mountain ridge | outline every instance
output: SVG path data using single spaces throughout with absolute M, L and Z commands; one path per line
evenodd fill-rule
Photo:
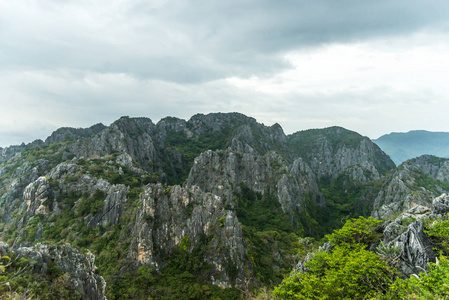
M 404 133 L 405 132 L 395 132 L 381 136 L 380 138 L 372 140 L 381 147 L 383 151 L 387 153 L 397 165 L 398 165 L 407 160 L 426 154 L 449 158 L 449 132 L 434 132 L 423 130 L 415 130 Z
M 58 129 L 44 142 L 3 149 L 0 164 L 0 237 L 14 248 L 29 247 L 41 242 L 67 243 L 82 250 L 89 249 L 97 257 L 96 265 L 107 283 L 105 295 L 114 299 L 126 296 L 131 288 L 140 284 L 141 276 L 151 276 L 154 286 L 167 289 L 167 280 L 176 283 L 180 288 L 166 290 L 173 297 L 184 297 L 177 292 L 200 283 L 197 292 L 206 297 L 207 289 L 221 293 L 216 287 L 224 288 L 223 293 L 236 293 L 235 288 L 246 289 L 250 280 L 253 285 L 277 285 L 294 265 L 294 254 L 303 253 L 298 242 L 303 237 L 320 239 L 325 234 L 341 226 L 343 220 L 359 216 L 368 216 L 376 211 L 380 217 L 388 217 L 391 202 L 397 203 L 392 214 L 408 210 L 414 201 L 399 202 L 392 196 L 376 200 L 394 179 L 395 165 L 381 149 L 368 138 L 340 127 L 317 129 L 285 135 L 280 125 L 265 126 L 254 119 L 238 113 L 196 115 L 187 121 L 171 117 L 164 118 L 155 124 L 148 118 L 121 117 L 109 126 L 95 125 L 88 130 Z M 408 162 L 419 171 L 407 173 L 411 183 L 404 191 L 412 195 L 424 188 L 429 190 L 422 202 L 427 204 L 437 191 L 444 191 L 443 181 L 448 177 L 445 162 L 431 157 Z M 160 297 L 158 290 L 144 285 L 141 292 Z M 400 194 L 393 185 L 390 195 Z M 185 273 L 188 279 L 178 277 Z

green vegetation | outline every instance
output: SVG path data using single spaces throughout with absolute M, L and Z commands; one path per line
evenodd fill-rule
M 361 135 L 355 132 L 347 130 L 343 128 L 339 127 L 329 127 L 331 128 L 317 129 L 313 129 L 301 131 L 295 133 L 289 136 L 290 141 L 290 145 L 295 149 L 295 153 L 299 156 L 307 159 L 310 155 L 311 151 L 315 146 L 317 141 L 321 139 L 326 139 L 329 143 L 331 147 L 347 146 L 348 147 L 355 147 L 364 139 Z
M 272 286 L 277 284 L 282 280 L 283 276 L 289 272 L 297 254 L 300 252 L 300 248 L 298 234 L 302 228 L 295 229 L 291 224 L 289 216 L 284 213 L 278 201 L 272 196 L 267 194 L 262 197 L 262 195 L 251 190 L 242 183 L 240 186 L 240 192 L 236 194 L 236 199 L 237 203 L 236 212 L 243 229 L 243 235 L 248 242 L 248 258 L 253 264 L 255 277 L 266 285 Z M 280 254 L 280 259 L 273 256 L 276 252 Z
M 348 220 L 342 228 L 326 236 L 333 247 L 330 252 L 322 251 L 315 253 L 312 259 L 305 263 L 306 272 L 292 272 L 290 276 L 286 277 L 281 285 L 275 288 L 273 294 L 281 299 L 372 299 L 383 300 L 392 299 L 396 300 L 403 299 L 445 299 L 449 297 L 449 260 L 443 256 L 435 263 L 429 263 L 430 270 L 411 277 L 407 279 L 398 278 L 396 271 L 389 266 L 390 259 L 395 259 L 399 253 L 399 249 L 392 247 L 387 247 L 381 242 L 377 248 L 377 252 L 367 251 L 369 246 L 379 241 L 380 237 L 376 232 L 377 226 L 382 222 L 372 218 L 361 218 Z M 449 222 L 438 220 L 427 227 L 429 236 L 441 241 L 441 249 L 448 250 L 447 245 Z
M 449 255 L 449 220 L 443 220 L 439 219 L 427 224 L 425 231 L 429 237 L 433 240 L 434 244 L 436 244 L 440 252 L 445 255 Z M 448 216 L 449 218 L 449 213 Z
M 435 179 L 429 175 L 418 169 L 414 169 L 413 174 L 415 179 L 415 183 L 412 187 L 412 189 L 420 190 L 418 189 L 423 188 L 424 188 L 429 191 L 430 191 L 435 195 L 440 195 L 443 191 L 448 192 L 449 192 L 449 184 L 445 182 L 441 181 Z
M 369 245 L 378 241 L 379 237 L 375 230 L 381 221 L 371 218 L 358 217 L 358 219 L 348 220 L 342 228 L 325 236 L 333 247 L 331 252 L 321 251 L 315 253 L 312 259 L 304 264 L 308 271 L 303 273 L 295 272 L 285 279 L 281 285 L 275 288 L 274 294 L 282 299 L 366 299 L 381 293 L 386 293 L 394 277 L 394 271 L 373 252 L 366 250 Z
M 378 299 L 390 299 L 394 300 L 407 299 L 420 299 L 424 300 L 431 299 L 449 299 L 449 260 L 442 256 L 439 260 L 438 264 L 434 263 L 429 263 L 430 269 L 428 272 L 419 273 L 419 276 L 412 276 L 408 279 L 397 279 L 385 296 L 379 296 Z
M 327 240 L 334 246 L 344 244 L 360 244 L 369 245 L 380 240 L 380 235 L 376 232 L 376 228 L 382 223 L 382 221 L 371 217 L 368 218 L 360 217 L 357 219 L 352 219 L 348 220 L 342 228 L 338 230 L 335 230 L 332 234 L 326 235 Z
M 23 258 L 19 258 L 10 253 L 10 256 L 3 256 L 0 260 L 0 299 L 7 299 L 29 299 L 83 299 L 88 296 L 82 290 L 73 288 L 69 282 L 67 273 L 62 273 L 60 269 L 52 261 L 48 262 L 46 268 L 35 264 L 35 262 Z
M 209 238 L 202 234 L 200 245 L 189 252 L 186 249 L 189 242 L 185 235 L 179 247 L 175 247 L 169 258 L 165 267 L 158 273 L 146 266 L 142 266 L 137 269 L 129 269 L 120 277 L 112 281 L 112 285 L 109 290 L 108 299 L 182 299 L 240 299 L 241 291 L 235 288 L 222 289 L 215 285 L 208 283 L 212 266 L 204 260 L 204 254 L 208 248 Z
M 246 293 L 236 288 L 223 289 L 209 283 L 212 276 L 218 281 L 222 280 L 207 259 L 215 248 L 220 256 L 224 253 L 219 235 L 202 235 L 199 245 L 185 235 L 177 246 L 163 249 L 155 239 L 152 256 L 161 264 L 156 267 L 151 265 L 136 265 L 130 258 L 130 249 L 137 249 L 131 242 L 136 219 L 140 195 L 148 183 L 166 182 L 165 197 L 173 190 L 171 185 L 184 183 L 196 157 L 206 150 L 223 150 L 230 145 L 234 134 L 249 135 L 253 142 L 251 146 L 261 155 L 274 148 L 286 161 L 298 156 L 310 161 L 317 144 L 325 140 L 331 152 L 339 147 L 356 148 L 364 138 L 358 134 L 338 127 L 300 132 L 288 137 L 290 150 L 260 129 L 256 123 L 240 121 L 238 116 L 230 121 L 213 125 L 223 129 L 213 131 L 211 127 L 192 122 L 187 124 L 189 132 L 166 129 L 163 136 L 154 138 L 155 158 L 139 157 L 139 161 L 153 173 L 142 173 L 117 164 L 118 152 L 99 158 L 73 159 L 76 171 L 58 180 L 48 178 L 50 193 L 45 205 L 57 205 L 58 213 L 31 217 L 25 214 L 26 206 L 18 204 L 21 196 L 14 195 L 12 200 L 17 208 L 12 214 L 16 221 L 13 225 L 1 222 L 2 240 L 32 245 L 37 242 L 62 243 L 68 242 L 82 251 L 90 250 L 95 254 L 98 271 L 107 281 L 107 299 L 239 299 Z M 326 210 L 316 206 L 315 195 L 300 195 L 305 201 L 301 213 L 284 213 L 273 191 L 278 175 L 286 173 L 281 160 L 271 159 L 270 167 L 279 171 L 266 181 L 272 185 L 263 193 L 255 192 L 243 184 L 236 188 L 235 202 L 226 206 L 228 210 L 234 209 L 242 226 L 246 253 L 244 271 L 239 269 L 232 257 L 224 257 L 222 264 L 233 287 L 240 273 L 253 274 L 254 278 L 248 278 L 248 284 L 271 288 L 285 281 L 275 289 L 274 294 L 283 299 L 355 299 L 388 297 L 392 299 L 436 296 L 443 298 L 447 297 L 448 277 L 448 261 L 442 256 L 439 264 L 431 265 L 431 271 L 414 279 L 398 280 L 390 262 L 398 256 L 398 248 L 384 246 L 376 229 L 381 222 L 368 217 L 372 203 L 369 199 L 380 190 L 380 182 L 354 183 L 348 175 L 320 179 L 319 187 L 326 200 Z M 3 258 L 0 263 L 0 293 L 28 295 L 36 298 L 65 299 L 86 297 L 80 291 L 71 289 L 67 284 L 67 274 L 63 274 L 56 265 L 49 263 L 47 272 L 34 272 L 35 267 L 32 263 L 15 259 Z M 67 150 L 72 141 L 30 149 L 13 158 L 10 165 L 2 165 L 0 196 L 6 191 L 7 186 L 27 168 L 37 166 L 40 174 L 45 174 L 60 162 L 71 160 L 75 157 Z M 98 220 L 104 207 L 106 193 L 100 190 L 93 191 L 82 184 L 87 175 L 127 186 L 126 200 L 122 208 L 123 214 L 116 224 L 106 224 Z M 427 233 L 443 256 L 449 253 L 449 221 L 438 221 L 426 227 Z M 318 251 L 306 265 L 307 272 L 290 274 L 292 265 L 315 249 L 320 242 L 315 241 L 336 228 L 335 232 L 325 236 L 332 246 L 332 252 Z M 423 187 L 435 193 L 441 190 L 449 190 L 449 185 L 439 182 L 422 172 L 416 172 L 416 194 Z M 127 146 L 146 133 L 141 126 L 133 126 L 124 142 Z M 143 221 L 154 230 L 161 230 L 162 223 L 157 214 L 147 214 Z M 224 230 L 228 220 L 224 214 L 210 226 L 212 231 L 230 233 Z M 195 205 L 190 202 L 183 211 L 184 216 L 192 216 Z M 377 168 L 383 174 L 391 167 L 387 160 Z M 405 218 L 402 223 L 405 227 L 414 218 Z M 166 119 L 168 123 L 177 121 Z
M 100 190 L 96 190 L 92 196 L 88 198 L 82 198 L 78 208 L 77 213 L 79 216 L 94 215 L 99 212 L 102 211 L 104 205 L 104 201 L 106 196 L 105 192 L 104 192 Z
M 303 228 L 294 228 L 291 224 L 289 216 L 283 212 L 281 206 L 278 201 L 274 196 L 266 192 L 264 196 L 260 193 L 255 192 L 249 188 L 244 183 L 240 183 L 240 192 L 236 192 L 236 203 L 237 201 L 236 213 L 239 220 L 242 225 L 253 228 L 258 231 L 267 231 L 271 230 L 288 232 L 287 233 L 300 231 Z
M 163 161 L 162 166 L 165 173 L 168 174 L 168 184 L 172 185 L 177 184 L 182 184 L 187 177 L 193 164 L 195 158 L 205 151 L 210 150 L 216 150 L 225 149 L 229 144 L 233 128 L 230 127 L 224 130 L 215 132 L 209 131 L 202 134 L 196 139 L 187 136 L 185 132 L 178 132 L 173 130 L 168 132 L 166 140 L 166 145 L 168 148 L 164 150 L 166 154 L 162 157 Z M 183 162 L 183 166 L 175 165 L 166 159 L 174 156 L 169 154 L 172 150 L 178 151 L 182 154 Z
M 372 205 L 373 205 L 372 201 L 363 199 L 374 199 L 381 187 L 380 182 L 373 181 L 363 184 L 355 182 L 344 174 L 341 174 L 333 179 L 324 176 L 319 182 L 319 186 L 326 200 L 326 210 L 320 214 L 317 214 L 316 219 L 319 223 L 320 231 L 326 233 L 338 228 L 342 226 L 346 220 L 362 216 L 367 216 L 371 213 Z
M 274 290 L 274 294 L 282 299 L 367 299 L 376 295 L 380 292 L 385 293 L 392 282 L 395 273 L 374 253 L 365 249 L 365 245 L 355 243 L 354 245 L 342 244 L 333 248 L 331 253 L 323 251 L 315 253 L 314 258 L 305 264 L 309 271 L 303 273 L 295 272 L 284 280 L 283 283 Z

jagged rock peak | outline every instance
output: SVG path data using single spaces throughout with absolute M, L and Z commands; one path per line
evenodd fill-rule
M 92 136 L 102 131 L 106 126 L 101 123 L 98 123 L 88 128 L 78 128 L 64 127 L 60 128 L 55 131 L 45 140 L 45 145 L 49 145 L 66 141 L 73 138 L 83 138 Z

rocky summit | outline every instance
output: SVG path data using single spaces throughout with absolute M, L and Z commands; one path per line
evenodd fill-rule
M 0 149 L 0 250 L 5 257 L 2 261 L 9 289 L 0 284 L 0 291 L 14 295 L 60 299 L 212 299 L 234 299 L 249 297 L 262 287 L 272 288 L 278 285 L 308 253 L 306 244 L 316 248 L 324 236 L 341 227 L 347 219 L 372 216 L 385 221 L 381 230 L 383 243 L 388 246 L 395 245 L 401 249 L 397 266 L 403 277 L 417 272 L 416 266 L 423 268 L 436 259 L 424 232 L 422 218 L 442 218 L 447 211 L 447 196 L 438 196 L 449 191 L 449 159 L 425 156 L 410 160 L 397 167 L 385 153 L 368 138 L 340 127 L 308 130 L 286 135 L 280 125 L 266 126 L 247 116 L 237 113 L 197 114 L 189 120 L 167 117 L 155 124 L 150 119 L 123 117 L 108 126 L 97 124 L 87 129 L 59 128 L 45 140 Z M 403 223 L 406 218 L 415 220 L 410 224 Z M 36 287 L 37 280 L 43 283 Z

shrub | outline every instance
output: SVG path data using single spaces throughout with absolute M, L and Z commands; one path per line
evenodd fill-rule
M 350 244 L 359 243 L 368 245 L 378 240 L 380 235 L 374 230 L 383 222 L 380 220 L 378 220 L 372 217 L 367 218 L 359 217 L 360 218 L 348 220 L 342 228 L 334 231 L 335 232 L 326 236 L 331 245 L 335 246 L 344 243 Z
M 408 279 L 405 280 L 401 279 L 397 279 L 395 283 L 391 286 L 390 290 L 385 299 L 449 299 L 449 260 L 441 255 L 439 263 L 429 263 L 430 271 L 426 273 L 420 273 L 419 276 L 412 276 Z
M 439 247 L 445 254 L 449 254 L 449 220 L 437 220 L 433 222 L 433 223 L 429 225 L 425 231 Z
M 365 299 L 387 291 L 392 281 L 394 274 L 393 270 L 388 266 L 374 253 L 365 249 L 366 245 L 354 244 L 350 246 L 346 244 L 342 244 L 335 247 L 332 253 L 322 251 L 316 253 L 313 259 L 305 264 L 309 271 L 304 273 L 294 272 L 288 277 L 283 282 L 280 286 L 276 287 L 273 294 L 282 299 Z

